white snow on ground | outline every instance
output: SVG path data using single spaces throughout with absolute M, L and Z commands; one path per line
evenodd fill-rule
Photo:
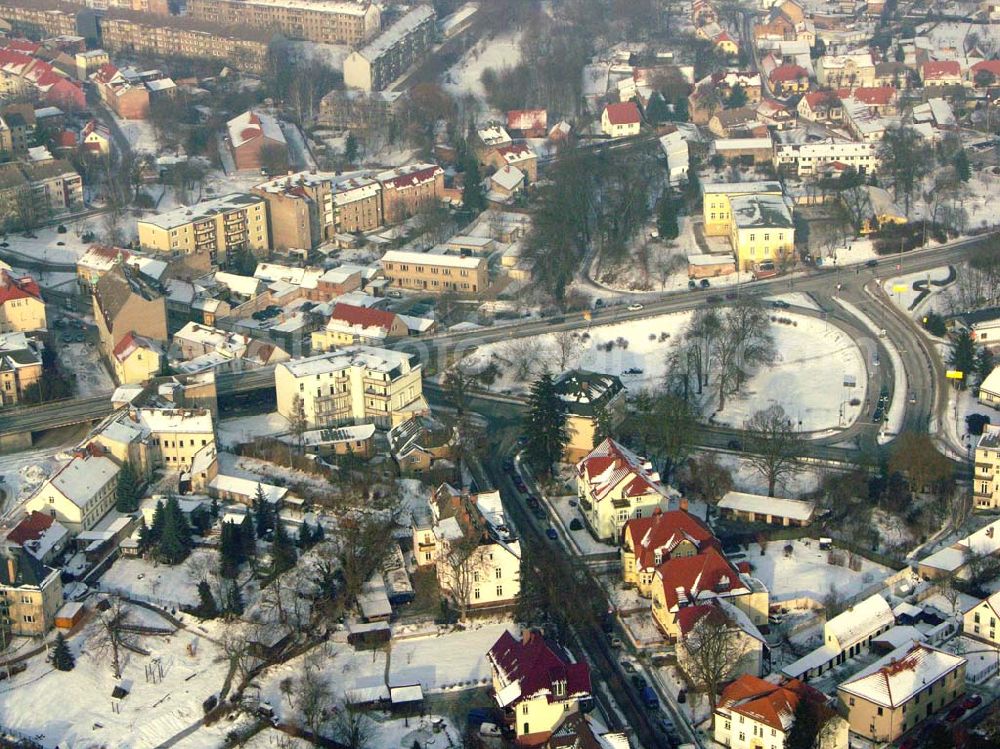
M 175 608 L 181 605 L 194 605 L 198 602 L 197 583 L 190 574 L 190 564 L 199 557 L 204 557 L 215 563 L 218 554 L 212 549 L 195 549 L 185 562 L 175 566 L 161 564 L 138 558 L 120 557 L 100 579 L 100 588 L 105 591 L 118 593 L 139 599 L 162 603 Z
M 392 640 L 388 676 L 390 686 L 398 686 L 419 683 L 425 692 L 433 692 L 484 685 L 490 679 L 490 669 L 485 654 L 506 629 L 516 629 L 513 624 L 501 623 L 473 624 L 465 631 L 454 631 L 447 634 Z
M 30 276 L 44 289 L 55 289 L 66 293 L 75 294 L 77 291 L 76 283 L 77 277 L 75 272 L 63 271 L 54 272 L 50 271 L 18 268 L 16 264 L 12 264 L 12 271 L 17 274 Z
M 829 552 L 819 551 L 817 540 L 795 540 L 791 541 L 775 541 L 768 544 L 765 555 L 761 557 L 759 544 L 750 544 L 747 553 L 747 559 L 754 568 L 753 575 L 763 582 L 770 592 L 772 602 L 801 597 L 820 599 L 833 587 L 841 597 L 849 597 L 891 575 L 893 570 L 859 557 L 862 569 L 857 573 L 845 566 L 836 566 L 828 563 Z M 784 555 L 784 547 L 790 543 L 794 549 L 789 558 Z
M 111 394 L 115 388 L 115 384 L 104 364 L 97 348 L 92 342 L 74 343 L 64 345 L 57 352 L 62 368 L 67 372 L 75 375 L 76 389 L 77 396 L 82 397 L 94 396 L 104 394 Z
M 940 425 L 939 434 L 944 437 L 958 458 L 970 458 L 969 445 L 974 448 L 979 438 L 968 434 L 966 418 L 973 414 L 982 414 L 991 418 L 991 423 L 996 423 L 998 418 L 997 411 L 990 407 L 979 403 L 973 395 L 971 387 L 963 391 L 954 388 L 949 380 L 947 391 L 948 404 L 943 421 Z
M 113 118 L 118 129 L 125 138 L 134 152 L 155 155 L 159 150 L 154 128 L 149 120 L 138 120 L 124 119 L 118 116 L 112 111 L 105 107 L 105 111 Z
M 886 337 L 882 342 L 889 353 L 893 370 L 894 382 L 894 395 L 891 400 L 890 406 L 883 428 L 878 437 L 879 443 L 883 443 L 896 434 L 901 430 L 906 407 L 906 400 L 908 396 L 906 375 L 901 358 L 893 342 Z M 836 301 L 861 322 L 877 336 L 880 332 L 880 327 L 863 313 L 855 306 L 837 296 Z
M 290 427 L 287 420 L 277 412 L 219 420 L 217 428 L 219 443 L 224 449 L 234 449 L 238 444 L 251 442 L 255 437 L 275 435 L 288 432 Z
M 910 308 L 921 292 L 913 290 L 913 284 L 920 281 L 945 281 L 949 275 L 949 267 L 945 266 L 916 273 L 902 275 L 890 278 L 882 282 L 882 287 L 895 304 L 908 314 L 915 316 L 919 315 L 929 307 L 933 307 L 933 303 L 939 294 L 947 290 L 949 286 L 943 287 L 928 285 L 930 292 L 921 302 L 918 307 L 911 312 Z
M 849 242 L 846 247 L 836 248 L 823 259 L 822 266 L 835 265 L 850 265 L 869 261 L 878 258 L 871 240 L 856 239 Z
M 76 656 L 76 667 L 70 672 L 55 671 L 42 655 L 30 658 L 27 671 L 4 682 L 0 690 L 4 726 L 30 736 L 42 735 L 41 743 L 45 748 L 105 746 L 120 749 L 143 749 L 155 747 L 202 718 L 202 700 L 221 689 L 229 664 L 213 643 L 194 632 L 183 631 L 171 637 L 141 637 L 139 645 L 151 652 L 149 656 L 129 652 L 124 655 L 123 678 L 120 682 L 113 677 L 108 657 L 99 653 L 93 641 L 98 627 L 92 623 L 70 638 L 70 645 Z M 163 670 L 163 681 L 147 682 L 146 667 L 158 658 Z M 113 700 L 110 693 L 118 683 L 127 684 L 131 691 L 123 700 Z
M 0 487 L 4 494 L 3 502 L 0 506 L 0 516 L 10 516 L 21 503 L 29 498 L 45 480 L 63 464 L 71 459 L 66 446 L 47 449 L 34 449 L 9 455 L 0 456 Z
M 818 312 L 822 312 L 822 308 L 818 305 L 808 293 L 800 292 L 789 292 L 787 293 L 771 295 L 763 297 L 763 301 L 769 303 L 777 301 L 783 301 L 795 307 L 800 307 Z
M 578 499 L 574 496 L 550 496 L 545 500 L 549 508 L 558 515 L 558 519 L 553 519 L 553 523 L 561 525 L 562 532 L 569 535 L 579 552 L 585 556 L 617 551 L 618 546 L 598 541 L 588 530 L 581 511 L 578 505 L 574 506 L 570 504 L 571 500 L 575 505 Z M 578 530 L 572 530 L 568 527 L 573 519 L 578 519 L 582 527 Z M 577 553 L 574 548 L 573 553 Z
M 16 264 L 18 257 L 33 261 L 74 265 L 92 243 L 82 241 L 81 235 L 87 231 L 92 231 L 99 235 L 101 230 L 100 216 L 65 222 L 68 232 L 59 234 L 56 227 L 41 228 L 35 231 L 36 237 L 29 238 L 19 234 L 10 234 L 3 240 L 9 245 L 0 249 L 0 258 L 6 258 L 12 264 Z
M 962 202 L 962 208 L 967 212 L 967 225 L 970 229 L 977 228 L 983 228 L 997 225 L 996 197 L 1000 190 L 1000 174 L 985 169 L 974 171 L 969 181 L 965 186 L 969 194 Z M 993 24 L 976 28 L 993 28 Z M 1000 23 L 996 27 L 1000 30 Z
M 823 321 L 780 310 L 774 316 L 793 321 L 796 325 L 773 323 L 771 327 L 779 357 L 773 366 L 761 369 L 750 378 L 740 395 L 727 398 L 726 410 L 716 415 L 718 422 L 740 425 L 754 412 L 775 403 L 780 404 L 793 419 L 801 422 L 802 431 L 816 431 L 848 425 L 858 417 L 861 406 L 851 406 L 846 402 L 857 397 L 863 404 L 866 379 L 864 362 L 858 347 L 837 328 Z M 691 313 L 682 312 L 591 328 L 577 339 L 578 345 L 567 366 L 619 375 L 629 391 L 655 387 L 662 383 L 672 342 L 685 328 Z M 519 350 L 524 344 L 497 343 L 485 345 L 462 361 L 472 369 L 484 366 L 494 357 L 500 367 L 502 376 L 493 387 L 499 392 L 525 393 L 532 379 L 546 367 L 555 371 L 559 362 L 554 334 L 544 334 L 526 339 L 533 348 L 535 368 L 530 377 L 518 379 L 515 367 L 510 366 L 513 348 Z M 844 375 L 853 375 L 857 381 L 857 387 L 850 389 L 843 387 Z M 616 343 L 610 352 L 601 347 L 609 343 Z M 705 391 L 712 398 L 712 384 Z M 628 342 L 624 349 L 618 339 Z
M 715 455 L 718 463 L 729 470 L 732 475 L 734 490 L 767 495 L 768 488 L 766 478 L 746 460 L 737 454 L 719 452 Z M 779 482 L 776 493 L 787 498 L 799 498 L 814 491 L 819 487 L 822 477 L 821 471 L 808 465 L 802 465 L 783 482 Z M 693 502 L 690 510 L 699 517 L 704 517 L 704 508 L 696 509 Z
M 318 62 L 338 71 L 342 71 L 344 60 L 351 50 L 349 45 L 330 44 L 304 41 L 289 42 L 298 54 L 300 59 Z
M 443 86 L 448 93 L 457 96 L 472 94 L 481 100 L 485 99 L 485 92 L 481 82 L 482 72 L 491 67 L 497 71 L 513 67 L 519 63 L 521 58 L 520 43 L 522 32 L 516 31 L 499 35 L 493 38 L 479 41 L 463 55 L 461 59 L 443 75 Z
M 801 431 L 808 432 L 850 426 L 860 415 L 867 385 L 865 365 L 859 348 L 843 331 L 825 321 L 798 315 L 788 315 L 785 309 L 775 312 L 778 319 L 791 319 L 794 325 L 771 323 L 778 357 L 774 365 L 757 371 L 739 397 L 727 397 L 725 409 L 715 415 L 715 422 L 740 427 L 757 411 L 773 404 L 780 405 Z M 844 384 L 848 377 L 853 379 L 857 386 L 847 388 Z

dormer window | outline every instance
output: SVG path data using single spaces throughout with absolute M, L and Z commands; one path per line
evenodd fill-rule
M 558 680 L 553 683 L 555 697 L 565 697 L 566 693 L 566 680 Z
M 658 549 L 654 553 L 654 565 L 659 566 L 662 562 L 662 550 Z

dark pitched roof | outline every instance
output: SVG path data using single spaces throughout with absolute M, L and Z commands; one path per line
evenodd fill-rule
M 520 698 L 512 703 L 544 693 L 550 703 L 564 699 L 556 696 L 556 683 L 565 681 L 565 694 L 566 698 L 590 696 L 591 690 L 589 667 L 585 662 L 573 663 L 553 649 L 540 634 L 527 630 L 520 639 L 515 639 L 509 632 L 505 632 L 489 651 L 489 657 L 493 665 L 500 670 L 506 683 L 519 682 Z
M 566 405 L 566 409 L 569 414 L 579 416 L 593 416 L 625 388 L 617 376 L 577 369 L 567 371 L 560 375 L 555 382 L 555 390 Z
M 19 547 L 10 547 L 0 559 L 0 585 L 11 587 L 41 587 L 45 580 L 52 571 Z
M 141 280 L 139 274 L 122 265 L 118 265 L 102 276 L 96 285 L 94 291 L 95 298 L 109 330 L 113 330 L 114 321 L 131 296 L 137 295 L 146 300 L 151 300 L 161 297 L 159 293 L 148 284 Z

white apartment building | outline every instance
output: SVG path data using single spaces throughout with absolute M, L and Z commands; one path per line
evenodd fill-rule
M 976 447 L 974 465 L 973 498 L 976 509 L 991 509 L 1000 507 L 1000 425 L 986 425 Z
M 275 370 L 275 380 L 278 412 L 292 422 L 299 407 L 309 428 L 337 426 L 359 423 L 372 423 L 382 428 L 388 428 L 426 407 L 422 397 L 421 365 L 416 355 L 379 348 L 363 346 L 350 346 L 323 354 L 279 363 Z
M 836 162 L 853 167 L 862 175 L 876 172 L 878 164 L 877 154 L 878 144 L 874 142 L 839 142 L 829 139 L 821 143 L 781 144 L 775 145 L 773 163 L 776 170 L 791 172 L 800 177 L 815 174 L 818 168 L 826 164 Z
M 49 515 L 57 520 L 74 534 L 89 530 L 115 505 L 117 478 L 120 468 L 113 460 L 94 451 L 82 451 L 43 484 L 37 493 L 23 506 L 27 512 L 36 511 Z

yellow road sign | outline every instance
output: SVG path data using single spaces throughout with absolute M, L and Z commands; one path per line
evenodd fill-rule
M 948 370 L 946 373 L 946 377 L 949 379 L 955 379 L 960 380 L 964 378 L 964 374 L 962 371 L 954 370 Z

